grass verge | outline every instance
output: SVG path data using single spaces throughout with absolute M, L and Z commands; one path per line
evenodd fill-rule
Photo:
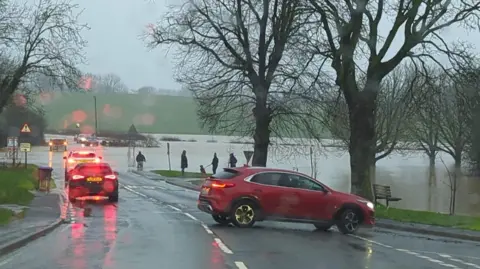
M 387 209 L 384 205 L 377 205 L 376 207 L 375 214 L 377 218 L 389 219 L 404 222 L 432 225 L 447 227 L 458 228 L 477 231 L 480 231 L 480 217 L 466 216 L 453 216 L 446 214 L 439 213 L 426 211 L 420 211 L 401 209 L 391 207 Z
M 6 204 L 29 205 L 32 200 L 33 200 L 34 196 L 30 191 L 35 189 L 37 185 L 37 166 L 33 165 L 28 165 L 26 170 L 22 164 L 21 166 L 17 167 L 2 168 L 0 171 L 0 204 Z M 5 224 L 15 217 L 11 210 L 0 208 L 0 224 Z M 57 188 L 53 179 L 51 182 L 51 189 Z
M 183 177 L 181 171 L 171 170 L 154 170 L 151 172 L 167 177 L 177 177 L 182 178 L 180 177 L 189 178 L 202 178 L 204 177 L 201 173 L 197 172 L 185 172 Z M 212 175 L 207 173 L 207 176 L 211 176 Z

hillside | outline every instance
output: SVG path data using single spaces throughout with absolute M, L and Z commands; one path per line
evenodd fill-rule
M 96 94 L 98 125 L 99 131 L 126 132 L 131 124 L 135 124 L 139 132 L 144 133 L 179 134 L 209 134 L 201 128 L 196 114 L 196 105 L 191 97 L 182 96 L 160 95 L 116 94 Z M 90 93 L 43 93 L 37 101 L 44 107 L 48 130 L 75 129 L 76 123 L 80 123 L 82 131 L 89 132 L 94 131 L 94 95 Z M 328 132 L 324 131 L 325 137 L 329 137 Z M 217 133 L 217 135 L 228 135 L 223 133 Z
M 200 128 L 196 116 L 195 105 L 191 97 L 159 95 L 115 94 L 96 94 L 97 102 L 98 129 L 102 130 L 126 132 L 132 123 L 136 126 L 139 132 L 151 133 L 180 134 L 208 134 Z M 52 94 L 43 94 L 38 100 L 44 107 L 46 119 L 48 123 L 48 129 L 73 129 L 78 121 L 81 125 L 81 128 L 87 131 L 94 128 L 94 100 L 92 94 L 84 93 L 56 93 Z

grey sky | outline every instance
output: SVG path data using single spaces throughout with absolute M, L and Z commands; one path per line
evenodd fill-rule
M 77 0 L 80 6 L 85 9 L 80 20 L 89 24 L 91 30 L 83 33 L 89 44 L 86 50 L 88 62 L 83 71 L 97 74 L 114 73 L 120 76 L 126 83 L 129 88 L 136 89 L 143 86 L 152 86 L 165 89 L 180 89 L 179 85 L 173 80 L 173 64 L 166 56 L 167 50 L 159 48 L 149 52 L 140 36 L 147 24 L 155 22 L 166 10 L 167 2 L 163 0 L 150 1 L 142 0 Z
M 88 65 L 84 67 L 84 71 L 99 74 L 114 73 L 120 76 L 126 83 L 129 88 L 136 89 L 143 86 L 153 86 L 159 88 L 175 90 L 181 87 L 173 80 L 173 62 L 167 52 L 166 48 L 158 48 L 152 51 L 147 49 L 141 35 L 149 23 L 155 23 L 167 9 L 167 5 L 178 4 L 178 0 L 76 0 L 85 11 L 80 19 L 90 25 L 91 30 L 83 34 L 89 43 L 87 50 Z M 480 42 L 480 34 L 472 32 L 468 33 L 462 29 L 451 28 L 441 33 L 448 41 L 461 40 L 470 41 L 474 46 Z M 384 37 L 389 32 L 391 24 L 387 20 L 380 32 Z M 403 39 L 399 36 L 389 54 L 395 53 Z M 480 52 L 477 47 L 476 52 Z

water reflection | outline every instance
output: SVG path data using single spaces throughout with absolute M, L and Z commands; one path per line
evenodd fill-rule
M 112 252 L 115 246 L 117 234 L 117 206 L 110 204 L 104 206 L 104 236 L 105 242 L 109 251 L 106 254 L 104 260 L 104 267 L 113 268 L 114 262 L 112 258 Z
M 217 243 L 216 241 L 212 242 L 211 252 L 210 261 L 210 267 L 208 268 L 215 269 L 220 269 L 225 267 L 225 263 L 224 256 L 221 251 Z
M 85 234 L 84 227 L 83 223 L 73 223 L 71 226 L 71 235 L 73 246 L 73 255 L 72 264 L 73 268 L 71 269 L 88 269 L 86 268 L 85 245 L 85 237 L 84 239 Z

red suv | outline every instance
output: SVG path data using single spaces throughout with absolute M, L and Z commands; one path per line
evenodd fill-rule
M 226 168 L 207 179 L 202 186 L 198 201 L 198 209 L 211 214 L 215 221 L 224 225 L 231 223 L 238 227 L 251 227 L 256 221 L 271 220 L 292 222 L 313 223 L 317 229 L 327 230 L 335 224 L 344 235 L 356 232 L 360 225 L 373 226 L 375 222 L 374 215 L 374 206 L 372 202 L 358 196 L 333 190 L 321 183 L 303 174 L 293 171 L 260 167 L 239 167 L 237 168 Z

